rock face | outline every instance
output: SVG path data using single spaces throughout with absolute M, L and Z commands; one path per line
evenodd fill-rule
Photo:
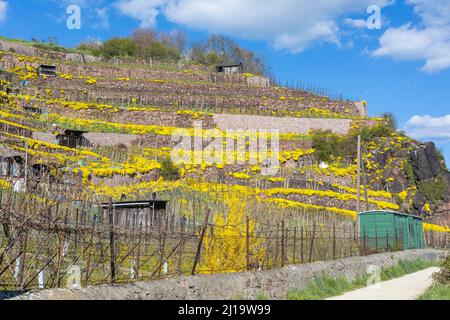
M 446 225 L 450 224 L 450 205 L 449 201 L 450 197 L 450 173 L 444 170 L 434 143 L 430 142 L 416 146 L 418 148 L 412 152 L 409 157 L 409 161 L 412 166 L 415 178 L 418 183 L 429 180 L 434 178 L 441 177 L 446 181 L 448 186 L 447 193 L 438 203 L 431 203 L 422 192 L 418 191 L 413 201 L 413 206 L 412 210 L 419 214 L 426 203 L 430 203 L 432 206 L 430 222 Z
M 419 148 L 412 153 L 410 158 L 413 169 L 416 177 L 418 181 L 421 181 L 432 178 L 437 176 L 441 170 L 441 166 L 439 158 L 434 143 L 430 142 L 423 145 L 419 146 Z

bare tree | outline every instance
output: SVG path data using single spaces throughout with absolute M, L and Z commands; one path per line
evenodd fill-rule
M 188 41 L 188 36 L 185 32 L 175 29 L 177 30 L 172 30 L 170 34 L 170 42 L 173 47 L 177 48 L 180 52 L 184 52 Z
M 141 28 L 134 30 L 130 37 L 136 45 L 138 49 L 138 54 L 141 56 L 145 56 L 147 51 L 147 49 L 157 38 L 157 33 L 154 29 L 150 29 Z

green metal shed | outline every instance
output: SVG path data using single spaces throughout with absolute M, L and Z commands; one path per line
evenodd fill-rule
M 424 248 L 422 218 L 417 216 L 391 211 L 386 211 L 381 210 L 377 211 L 372 211 L 362 212 L 358 214 L 359 222 L 359 226 L 360 238 L 362 245 L 367 251 L 396 250 L 419 249 Z

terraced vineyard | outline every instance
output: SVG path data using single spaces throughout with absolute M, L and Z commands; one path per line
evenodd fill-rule
M 358 201 L 356 154 L 334 155 L 326 161 L 320 158 L 317 142 L 322 129 L 331 129 L 326 135 L 353 137 L 363 135 L 363 164 L 367 188 L 361 188 L 360 204 L 368 210 L 377 209 L 400 210 L 426 217 L 425 231 L 428 245 L 447 246 L 448 216 L 436 215 L 449 195 L 444 168 L 433 168 L 432 177 L 419 177 L 421 162 L 410 155 L 433 146 L 421 144 L 394 130 L 379 135 L 365 134 L 389 126 L 387 117 L 367 118 L 365 102 L 335 100 L 309 92 L 271 85 L 253 85 L 259 76 L 249 74 L 229 75 L 213 73 L 206 67 L 185 62 L 172 66 L 102 63 L 78 63 L 56 54 L 24 48 L 0 52 L 1 77 L 0 142 L 2 166 L 0 219 L 4 227 L 0 235 L 0 285 L 7 289 L 61 286 L 70 277 L 65 270 L 72 265 L 80 265 L 84 284 L 157 278 L 186 273 L 209 273 L 232 272 L 360 254 L 355 224 Z M 170 159 L 179 140 L 171 141 L 174 134 L 190 139 L 201 138 L 200 147 L 208 146 L 207 136 L 220 137 L 235 127 L 280 130 L 276 134 L 234 131 L 234 138 L 223 142 L 210 155 L 218 161 L 206 160 L 201 151 L 177 150 L 184 160 L 174 164 Z M 148 222 L 148 212 L 137 210 L 123 216 L 106 215 L 99 204 L 118 201 L 150 199 L 155 192 L 158 199 L 168 200 L 167 212 L 156 222 Z M 249 151 L 251 143 L 279 138 L 280 150 L 268 153 L 279 162 L 276 175 L 263 175 L 268 159 Z M 83 136 L 75 147 L 64 146 L 61 139 L 70 130 Z M 445 183 L 443 195 L 425 193 L 423 182 Z M 58 72 L 56 77 L 39 75 L 38 67 L 43 64 L 56 64 Z M 240 140 L 245 141 L 237 151 L 233 144 Z

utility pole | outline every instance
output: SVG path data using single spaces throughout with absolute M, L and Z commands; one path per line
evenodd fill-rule
M 359 234 L 359 222 L 360 204 L 361 189 L 360 191 L 361 184 L 360 182 L 361 170 L 361 137 L 362 136 L 358 135 L 357 148 L 357 196 L 356 215 L 357 213 L 356 220 L 356 228 L 358 236 Z
M 367 180 L 366 170 L 365 163 L 362 158 L 362 153 L 360 149 L 361 164 L 362 170 L 362 175 L 364 190 L 364 194 L 365 202 L 364 211 L 368 211 L 369 209 L 368 199 Z M 362 150 L 362 147 L 361 148 Z
M 360 203 L 361 189 L 360 191 L 361 183 L 361 137 L 362 136 L 358 135 L 357 150 L 357 206 L 356 210 L 358 214 L 360 211 Z

